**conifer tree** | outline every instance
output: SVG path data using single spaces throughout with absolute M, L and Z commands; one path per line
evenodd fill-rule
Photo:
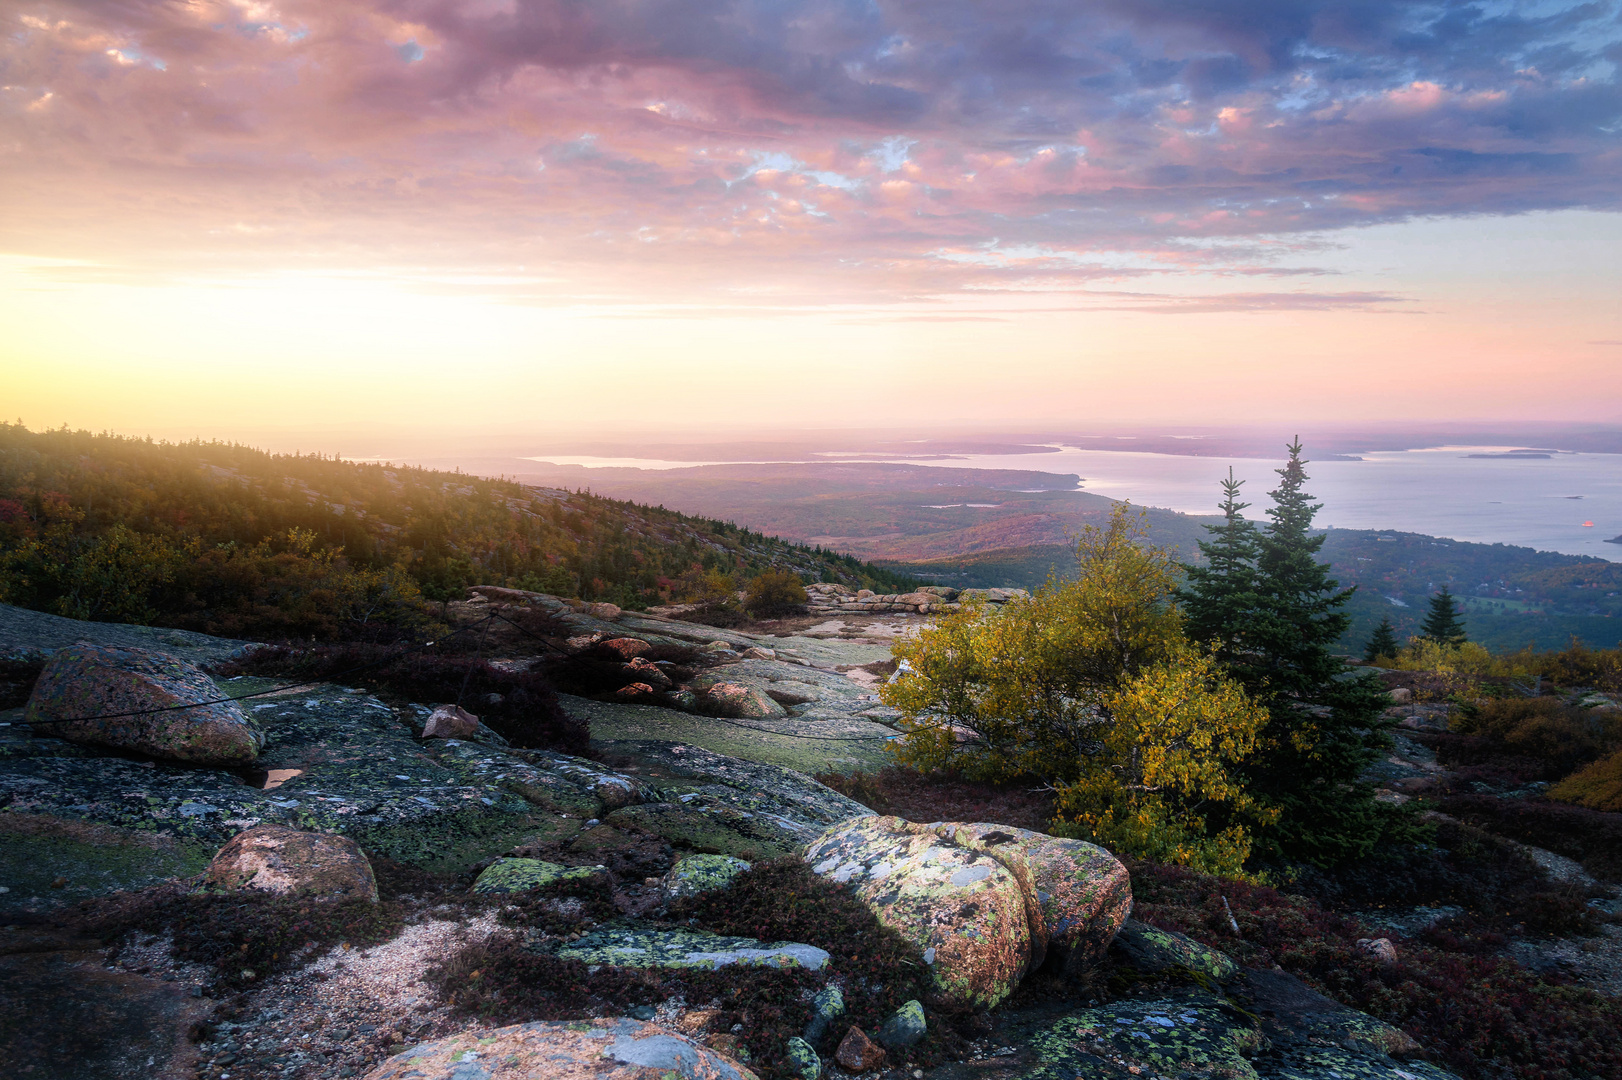
M 1439 593 L 1431 597 L 1429 611 L 1421 629 L 1421 636 L 1442 645 L 1459 645 L 1467 640 L 1464 626 L 1454 605 L 1454 598 L 1445 584 Z
M 1267 859 L 1329 865 L 1368 854 L 1393 824 L 1390 813 L 1373 799 L 1372 788 L 1357 778 L 1386 745 L 1385 688 L 1373 677 L 1348 677 L 1350 668 L 1329 650 L 1347 630 L 1350 617 L 1342 610 L 1353 590 L 1341 591 L 1317 557 L 1326 537 L 1312 534 L 1313 517 L 1320 508 L 1305 491 L 1306 476 L 1299 438 L 1288 447 L 1290 457 L 1271 496 L 1270 523 L 1254 535 L 1254 572 L 1239 603 L 1208 577 L 1195 582 L 1186 602 L 1190 624 L 1202 627 L 1195 636 L 1218 647 L 1229 671 L 1271 714 L 1255 753 L 1244 766 L 1251 793 L 1280 813 L 1276 825 L 1258 837 L 1257 852 Z M 1237 620 L 1233 625 L 1216 625 L 1223 618 Z M 1224 584 L 1245 579 L 1231 574 Z
M 1259 605 L 1255 564 L 1259 554 L 1258 534 L 1255 525 L 1240 515 L 1250 504 L 1239 500 L 1243 481 L 1235 480 L 1230 466 L 1228 479 L 1221 481 L 1223 500 L 1219 505 L 1225 517 L 1222 524 L 1204 526 L 1213 539 L 1199 542 L 1199 549 L 1206 558 L 1205 566 L 1185 565 L 1186 585 L 1176 595 L 1184 610 L 1186 633 L 1193 639 L 1206 643 L 1220 660 L 1230 663 L 1244 648 L 1249 616 Z
M 1374 632 L 1364 650 L 1364 660 L 1372 665 L 1379 657 L 1395 658 L 1400 647 L 1392 625 L 1388 617 L 1384 617 Z

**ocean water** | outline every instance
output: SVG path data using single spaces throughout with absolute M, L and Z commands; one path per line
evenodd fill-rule
M 1448 446 L 1416 450 L 1371 453 L 1356 461 L 1311 461 L 1307 490 L 1323 505 L 1316 523 L 1339 528 L 1399 530 L 1474 542 L 1507 544 L 1622 561 L 1622 545 L 1603 542 L 1622 533 L 1622 455 L 1557 453 L 1545 459 L 1480 458 L 1469 455 L 1501 453 L 1515 448 Z M 1024 469 L 1081 475 L 1081 490 L 1143 505 L 1197 514 L 1213 514 L 1221 496 L 1219 482 L 1231 466 L 1251 507 L 1245 515 L 1261 518 L 1284 459 L 1201 457 L 1065 446 L 1048 453 L 1017 455 L 959 455 L 912 464 L 993 469 Z M 661 469 L 708 463 L 548 456 L 553 463 Z

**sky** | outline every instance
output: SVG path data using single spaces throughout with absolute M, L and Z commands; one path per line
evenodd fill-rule
M 7 0 L 0 20 L 0 410 L 35 427 L 66 425 L 172 437 L 257 437 L 591 432 L 609 425 L 707 433 L 761 425 L 883 426 L 1508 419 L 1622 422 L 1622 3 L 1349 0 L 968 0 L 813 2 L 629 0 Z

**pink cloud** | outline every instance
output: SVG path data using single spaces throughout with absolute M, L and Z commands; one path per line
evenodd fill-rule
M 1560 22 L 1458 11 L 1445 29 L 1394 3 L 1372 6 L 1355 26 L 1302 3 L 1242 16 L 1165 4 L 1018 2 L 996 11 L 954 1 L 869 6 L 558 0 L 129 0 L 120 4 L 43 0 L 22 10 L 1 46 L 0 132 L 9 208 L 0 238 L 11 250 L 90 255 L 130 267 L 131 274 L 246 266 L 547 266 L 571 284 L 538 286 L 527 300 L 736 288 L 772 278 L 813 299 L 920 295 L 997 285 L 1034 268 L 942 257 L 990 243 L 1055 251 L 1044 274 L 1093 279 L 1137 272 L 1058 265 L 1111 254 L 1167 270 L 1262 272 L 1284 251 L 1251 242 L 1422 215 L 1619 205 L 1621 93 L 1600 64 L 1605 24 L 1575 7 Z M 1193 241 L 1222 241 L 1242 256 L 1190 255 Z M 1595 33 L 1586 52 L 1570 42 L 1585 18 Z

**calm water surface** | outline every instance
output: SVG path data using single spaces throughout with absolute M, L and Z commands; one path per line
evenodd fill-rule
M 1485 543 L 1495 542 L 1622 561 L 1622 545 L 1603 542 L 1622 533 L 1622 455 L 1563 453 L 1544 459 L 1471 458 L 1469 454 L 1502 452 L 1510 447 L 1451 447 L 1367 454 L 1361 461 L 1311 461 L 1308 490 L 1324 507 L 1316 521 L 1330 527 L 1399 530 Z M 926 462 L 933 465 L 995 469 L 1024 469 L 1081 475 L 1083 490 L 1144 505 L 1200 514 L 1213 513 L 1221 495 L 1218 483 L 1231 465 L 1251 506 L 1246 516 L 1261 516 L 1283 462 L 1246 458 L 1197 457 L 1066 446 L 1051 453 L 1019 455 L 964 455 Z M 549 456 L 550 461 L 601 467 L 680 468 L 709 463 Z

